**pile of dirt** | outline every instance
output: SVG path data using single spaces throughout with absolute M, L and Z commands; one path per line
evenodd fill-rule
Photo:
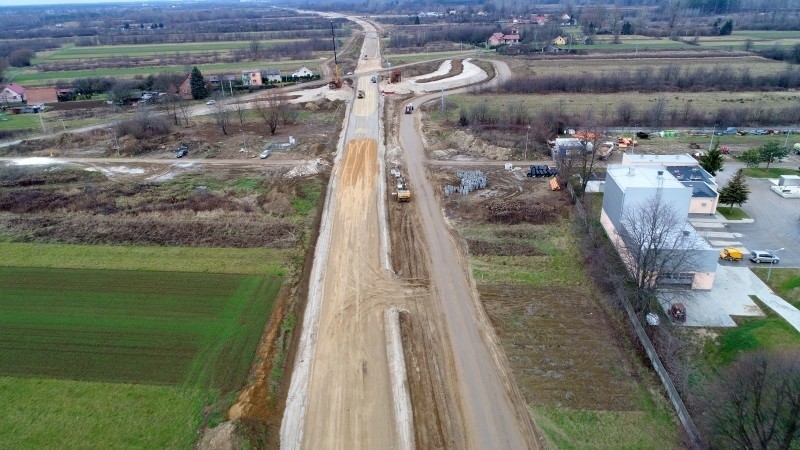
M 526 222 L 534 224 L 541 224 L 552 223 L 569 215 L 569 210 L 554 202 L 546 202 L 542 201 L 528 202 L 517 200 L 506 201 L 493 199 L 486 202 L 483 206 L 486 211 L 486 218 L 489 223 L 499 223 L 511 225 Z
M 439 142 L 433 143 L 429 148 L 429 154 L 432 159 L 445 160 L 458 156 L 467 156 L 489 160 L 507 160 L 511 158 L 513 150 L 492 145 L 480 138 L 463 130 L 456 130 L 451 133 L 444 134 Z

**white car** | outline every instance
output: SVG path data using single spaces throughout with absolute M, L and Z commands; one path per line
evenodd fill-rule
M 217 102 L 216 101 L 212 99 L 213 100 L 208 100 L 206 103 L 206 105 L 213 105 Z
M 271 151 L 270 149 L 266 149 L 261 152 L 260 157 L 261 159 L 265 159 L 271 155 Z
M 750 260 L 756 263 L 763 263 L 761 262 L 776 264 L 779 262 L 780 258 L 773 253 L 763 250 L 755 250 L 750 252 Z

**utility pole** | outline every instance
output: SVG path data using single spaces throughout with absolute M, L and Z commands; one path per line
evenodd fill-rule
M 40 119 L 42 130 L 43 133 L 46 134 L 46 129 L 44 124 L 43 119 L 41 112 L 41 110 L 40 108 L 38 114 Z
M 442 87 L 441 92 L 441 105 L 440 110 L 441 108 L 441 114 L 444 118 L 445 110 L 444 89 Z

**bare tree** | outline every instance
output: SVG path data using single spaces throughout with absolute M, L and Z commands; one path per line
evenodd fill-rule
M 177 97 L 177 106 L 181 116 L 184 121 L 184 126 L 189 126 L 190 122 L 189 120 L 191 116 L 191 112 L 190 103 L 186 100 L 181 97 Z
M 270 93 L 265 100 L 255 103 L 255 110 L 258 116 L 263 120 L 270 130 L 270 134 L 274 135 L 278 125 L 282 116 L 282 109 L 286 107 L 285 102 L 278 94 Z
M 211 107 L 212 114 L 214 118 L 215 122 L 220 128 L 224 135 L 228 135 L 227 130 L 230 120 L 230 116 L 231 112 L 228 106 L 221 102 L 215 102 Z
M 239 121 L 240 125 L 244 125 L 244 123 L 246 116 L 246 109 L 243 103 L 239 102 L 234 102 L 233 105 L 233 109 L 237 118 Z
M 647 313 L 659 295 L 664 294 L 676 287 L 683 277 L 697 271 L 701 256 L 700 251 L 706 247 L 704 241 L 688 225 L 686 217 L 681 215 L 674 205 L 663 198 L 660 189 L 656 194 L 638 204 L 625 208 L 621 215 L 619 234 L 626 249 L 619 254 L 636 282 L 636 296 L 634 305 L 639 312 Z M 681 289 L 681 293 L 688 294 L 685 289 Z
M 800 352 L 795 350 L 776 353 L 756 352 L 744 355 L 714 377 L 707 392 L 705 409 L 710 440 L 718 448 L 765 449 L 794 449 L 800 447 Z
M 627 101 L 624 101 L 619 104 L 617 109 L 618 117 L 621 124 L 627 126 L 631 124 L 636 112 L 636 108 L 632 103 Z
M 252 40 L 249 44 L 250 59 L 257 60 L 260 58 L 261 54 L 261 42 L 258 40 Z

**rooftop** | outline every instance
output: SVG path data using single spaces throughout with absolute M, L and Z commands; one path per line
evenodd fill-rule
M 697 160 L 688 154 L 670 155 L 638 154 L 631 154 L 625 153 L 623 159 L 623 163 L 638 164 L 653 164 L 670 166 L 691 165 L 698 165 Z
M 692 197 L 699 198 L 716 198 L 717 194 L 708 184 L 702 181 L 683 181 L 683 185 L 693 189 Z
M 613 178 L 619 187 L 624 191 L 629 188 L 646 188 L 685 189 L 686 187 L 671 174 L 667 170 L 665 166 L 642 166 L 613 164 L 608 166 L 606 179 Z

